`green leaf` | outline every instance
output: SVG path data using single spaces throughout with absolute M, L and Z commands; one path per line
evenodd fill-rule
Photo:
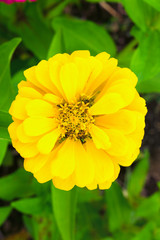
M 160 67 L 159 63 L 160 49 L 159 45 L 160 39 L 160 34 L 157 30 L 153 32 L 148 32 L 145 36 L 144 35 L 140 41 L 139 45 L 134 54 L 131 61 L 131 69 L 135 72 L 138 77 L 139 80 L 137 85 L 137 89 L 138 91 L 143 93 L 150 92 L 160 92 L 160 82 L 159 78 L 160 74 Z
M 44 211 L 44 207 L 45 207 L 43 203 L 42 198 L 27 198 L 25 199 L 24 199 L 12 202 L 11 205 L 12 207 L 21 212 L 25 214 L 29 214 L 34 215 L 42 213 Z
M 135 45 L 137 45 L 137 40 L 135 39 L 133 40 L 119 53 L 117 57 L 118 59 L 118 65 L 121 67 L 130 67 L 130 63 L 135 50 L 134 47 L 135 49 Z
M 5 207 L 0 207 L 0 226 L 3 224 L 8 217 L 11 212 L 12 208 L 9 206 Z
M 153 240 L 153 235 L 154 235 L 153 231 L 155 227 L 155 223 L 153 222 L 148 222 L 150 223 L 146 224 L 144 228 L 138 233 L 136 233 L 136 236 L 130 240 L 145 240 L 143 239 L 148 240 Z
M 9 113 L 4 111 L 1 111 L 0 109 L 0 127 L 4 127 L 8 128 L 8 127 L 12 121 L 12 119 Z
M 102 239 L 100 240 L 114 240 L 114 239 L 110 237 L 107 237 Z
M 41 12 L 38 4 L 30 4 L 28 3 L 23 11 L 24 16 L 22 20 L 16 22 L 16 26 L 13 27 L 13 30 L 21 36 L 25 46 L 35 54 L 37 58 L 41 59 L 45 59 L 47 56 L 48 49 L 51 41 L 52 36 L 52 32 L 47 25 L 45 21 Z
M 6 153 L 8 145 L 8 141 L 0 139 L 0 165 L 1 165 Z
M 110 189 L 105 191 L 105 195 L 107 207 L 108 221 L 110 231 L 113 232 L 117 230 L 122 228 L 122 226 L 130 224 L 131 218 L 131 212 L 130 207 L 127 201 L 123 195 L 121 188 L 117 182 L 114 182 L 111 187 Z
M 45 215 L 42 211 L 42 214 L 35 215 L 33 216 L 23 215 L 23 220 L 28 232 L 29 232 L 33 239 L 36 240 L 41 240 L 39 239 L 46 240 L 62 240 L 59 235 L 59 234 L 54 217 L 52 213 Z
M 65 48 L 63 40 L 62 30 L 60 28 L 55 34 L 52 40 L 48 53 L 48 58 L 49 58 L 55 55 L 56 54 L 60 53 L 64 53 L 65 52 Z
M 24 80 L 24 78 L 23 71 L 25 70 L 21 70 L 17 72 L 12 76 L 12 81 L 11 82 L 12 88 L 14 92 L 13 95 L 14 93 L 14 99 L 18 93 L 18 85 L 20 82 L 20 81 Z
M 144 0 L 145 2 L 149 4 L 157 10 L 160 11 L 160 1 L 158 0 Z
M 3 166 L 6 167 L 12 167 L 14 164 L 14 160 L 15 162 L 14 157 L 12 150 L 10 152 L 9 148 L 6 152 L 6 153 L 3 160 Z
M 1 45 L 0 48 L 0 109 L 3 110 L 8 110 L 10 104 L 12 100 L 12 92 L 10 80 L 10 63 L 12 55 L 16 48 L 20 42 L 21 41 L 20 38 L 16 38 L 12 40 Z
M 2 111 L 0 109 L 0 141 L 4 140 L 6 143 L 6 139 L 8 141 L 10 141 L 9 133 L 8 132 L 8 127 L 9 125 L 12 121 L 12 119 L 8 112 Z M 6 144 L 7 146 L 7 143 Z
M 134 169 L 128 182 L 127 187 L 129 198 L 132 200 L 137 197 L 139 197 L 140 194 L 143 188 L 146 181 L 147 175 L 149 168 L 149 152 L 145 150 L 143 158 L 138 161 L 137 164 Z
M 85 21 L 76 19 L 71 19 L 64 17 L 58 17 L 60 18 L 55 18 L 52 24 L 56 32 L 60 29 L 62 30 L 63 38 L 64 39 L 65 51 L 70 53 L 76 50 L 90 50 L 91 54 L 95 55 L 101 52 L 105 51 L 109 53 L 113 56 L 115 55 L 116 51 L 116 49 L 115 44 L 110 36 L 104 28 L 95 24 L 95 23 L 89 21 Z
M 127 0 L 123 0 L 123 2 L 125 9 L 129 16 L 132 20 L 141 30 L 145 32 L 148 28 L 150 28 L 155 24 L 155 20 L 159 15 L 152 7 L 142 0 L 133 0 L 131 1 Z
M 75 239 L 74 235 L 75 227 L 75 217 L 76 211 L 77 193 L 77 189 L 75 188 L 69 191 L 64 191 L 57 189 L 53 186 L 52 187 L 52 198 L 53 210 L 57 224 L 63 240 L 73 240 Z
M 152 78 L 147 79 L 140 81 L 136 87 L 138 91 L 138 92 L 143 93 L 159 93 L 160 91 L 160 72 Z
M 123 0 L 88 0 L 86 1 L 96 3 L 99 2 L 114 2 L 123 3 Z
M 7 140 L 5 141 L 11 141 L 7 128 L 3 127 L 0 126 L 0 140 L 5 140 L 3 141 Z
M 98 190 L 87 191 L 89 190 L 85 188 L 79 188 L 78 191 L 78 202 L 84 203 L 85 202 L 100 201 L 102 198 L 101 194 L 100 196 L 100 191 Z
M 102 240 L 115 240 L 113 238 L 109 237 L 101 239 Z
M 1 199 L 9 201 L 19 197 L 26 197 L 31 196 L 31 195 L 36 193 L 38 186 L 36 180 L 34 180 L 31 174 L 27 172 L 23 169 L 18 169 L 18 170 L 11 174 L 0 179 L 0 197 Z
M 143 199 L 141 203 L 136 210 L 136 216 L 139 217 L 151 219 L 149 218 L 154 217 L 157 215 L 159 215 L 160 207 L 160 193 L 158 193 L 160 192 L 156 193 L 145 199 Z
M 47 11 L 47 16 L 48 18 L 52 18 L 52 19 L 57 16 L 61 15 L 61 14 L 66 6 L 70 3 L 74 3 L 73 2 L 75 3 L 79 1 L 77 0 L 68 0 L 58 1 L 56 0 L 54 6 L 55 7 L 51 10 Z M 53 2 L 52 3 L 53 5 Z
M 15 17 L 16 11 L 16 6 L 17 5 L 13 4 L 8 5 L 2 2 L 0 2 L 0 15 L 6 18 L 12 19 L 12 21 Z
M 159 240 L 160 238 L 160 228 L 158 227 L 155 231 L 155 239 L 153 240 Z

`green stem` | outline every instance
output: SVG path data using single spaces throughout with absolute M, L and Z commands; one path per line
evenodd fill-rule
M 76 213 L 77 197 L 77 190 L 76 186 L 75 188 L 69 191 L 65 191 L 57 189 L 52 184 L 52 188 L 51 186 L 52 192 L 52 203 L 54 216 L 56 220 L 59 231 L 63 240 L 75 240 L 75 217 Z

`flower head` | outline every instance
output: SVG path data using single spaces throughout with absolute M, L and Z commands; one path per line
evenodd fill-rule
M 104 52 L 94 57 L 90 55 L 89 51 L 75 51 L 70 55 L 66 54 L 58 54 L 54 56 L 47 61 L 43 60 L 36 66 L 30 68 L 24 72 L 27 81 L 21 81 L 18 86 L 19 92 L 9 111 L 13 118 L 13 122 L 9 127 L 9 132 L 14 146 L 24 159 L 24 168 L 32 173 L 41 184 L 52 179 L 54 185 L 59 189 L 68 190 L 72 188 L 76 185 L 80 187 L 86 187 L 89 189 L 95 189 L 98 185 L 100 189 L 107 189 L 118 176 L 120 169 L 119 165 L 126 166 L 131 165 L 138 155 L 144 133 L 146 108 L 144 99 L 140 97 L 135 88 L 137 82 L 137 78 L 133 72 L 126 68 L 117 67 L 117 60 L 109 57 L 111 56 Z
M 0 2 L 3 2 L 7 4 L 11 4 L 17 2 L 26 2 L 27 0 L 0 0 Z M 37 1 L 35 0 L 29 0 L 31 2 Z

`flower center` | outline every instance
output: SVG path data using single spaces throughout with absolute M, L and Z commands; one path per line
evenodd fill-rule
M 83 144 L 86 140 L 86 138 L 91 138 L 91 136 L 89 132 L 91 126 L 94 122 L 95 121 L 92 115 L 89 114 L 88 110 L 89 108 L 92 104 L 92 100 L 84 99 L 83 99 L 78 102 L 74 104 L 63 103 L 63 104 L 58 105 L 59 114 L 57 119 L 60 127 L 62 131 L 62 133 L 60 137 L 60 142 L 64 140 L 68 137 L 75 140 L 80 139 Z

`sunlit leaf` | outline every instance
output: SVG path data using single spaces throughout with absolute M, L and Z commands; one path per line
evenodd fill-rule
M 156 9 L 156 10 L 160 11 L 160 1 L 158 0 L 143 0 L 146 2 Z
M 48 53 L 48 58 L 49 58 L 58 53 L 64 53 L 65 51 L 64 41 L 62 33 L 62 31 L 60 28 L 55 34 L 52 40 Z
M 123 0 L 123 4 L 127 13 L 132 20 L 141 30 L 145 32 L 147 29 L 152 27 L 155 23 L 155 20 L 158 16 L 159 18 L 159 13 L 156 12 L 154 8 L 153 8 L 145 2 L 142 0 L 133 0 L 131 1 L 127 0 Z
M 160 92 L 160 78 L 159 80 L 160 72 L 160 66 L 159 62 L 160 52 L 160 45 L 159 47 L 160 39 L 160 34 L 157 30 L 153 32 L 149 32 L 144 35 L 141 39 L 139 45 L 134 54 L 131 61 L 131 69 L 135 72 L 138 77 L 139 80 L 137 85 L 137 89 L 138 91 L 143 93 L 150 92 Z
M 54 19 L 52 24 L 55 31 L 59 31 L 60 28 L 62 31 L 63 37 L 64 39 L 65 51 L 70 53 L 76 50 L 90 50 L 92 55 L 94 55 L 101 52 L 106 51 L 112 55 L 113 56 L 115 55 L 116 49 L 115 45 L 112 39 L 105 29 L 103 27 L 99 26 L 93 22 L 75 19 L 71 19 L 64 17 L 59 17 L 55 19 Z

